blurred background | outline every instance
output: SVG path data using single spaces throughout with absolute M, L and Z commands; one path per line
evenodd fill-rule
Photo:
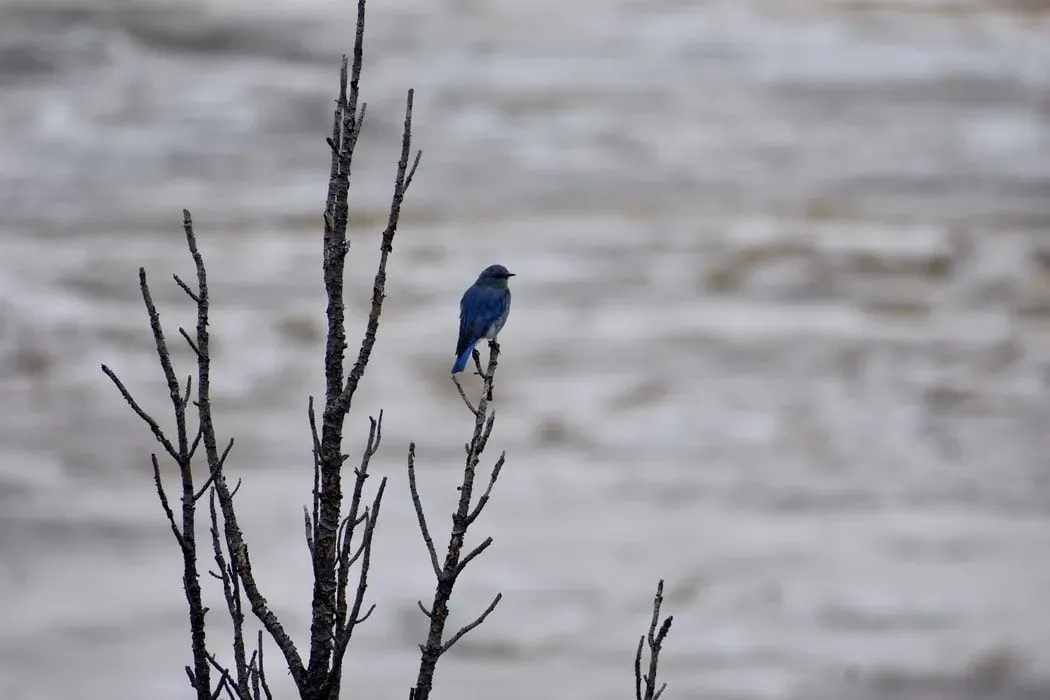
M 459 296 L 484 265 L 499 261 L 514 271 L 514 311 L 504 334 L 492 459 L 505 448 L 509 462 L 475 538 L 492 535 L 496 544 L 466 572 L 453 604 L 454 621 L 469 620 L 502 590 L 503 605 L 439 665 L 439 697 L 629 698 L 635 637 L 646 627 L 655 580 L 667 578 L 666 611 L 676 616 L 661 669 L 673 699 L 1030 699 L 1050 697 L 1050 403 L 1050 4 L 1033 0 L 751 0 L 384 0 L 369 7 L 363 96 L 369 107 L 353 177 L 349 293 L 352 349 L 360 336 L 397 158 L 405 89 L 416 87 L 416 144 L 425 151 L 395 245 L 381 336 L 351 417 L 348 450 L 356 454 L 370 414 L 385 409 L 385 441 L 372 470 L 389 478 L 369 593 L 379 610 L 354 640 L 345 682 L 360 697 L 402 698 L 415 675 L 425 622 L 414 601 L 431 597 L 434 585 L 407 495 L 405 449 L 417 440 L 422 495 L 443 543 L 471 421 L 449 381 Z M 322 393 L 323 293 L 320 278 L 320 233 L 339 54 L 353 47 L 351 0 L 206 1 L 2 0 L 0 25 L 0 698 L 187 698 L 188 634 L 178 555 L 153 491 L 147 459 L 155 444 L 98 369 L 109 363 L 147 407 L 171 422 L 137 287 L 137 266 L 147 267 L 171 337 L 193 318 L 170 275 L 190 273 L 179 210 L 191 208 L 213 283 L 214 402 L 221 436 L 238 438 L 226 470 L 244 481 L 238 506 L 264 594 L 301 644 L 308 628 L 309 569 L 301 529 L 311 481 L 306 396 Z M 289 682 L 272 646 L 269 673 L 286 698 Z M 223 627 L 214 627 L 213 649 L 227 650 Z M 181 372 L 190 372 L 190 351 L 178 347 Z M 212 586 L 214 623 L 224 617 Z

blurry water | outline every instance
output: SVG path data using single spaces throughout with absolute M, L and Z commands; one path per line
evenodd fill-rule
M 448 380 L 458 295 L 482 266 L 498 260 L 517 272 L 513 318 L 505 330 L 493 451 L 508 450 L 509 462 L 477 535 L 497 542 L 464 576 L 452 614 L 466 620 L 502 590 L 502 607 L 440 665 L 440 697 L 629 697 L 632 653 L 657 577 L 666 577 L 674 624 L 662 667 L 670 698 L 1042 698 L 1050 694 L 1050 464 L 1050 196 L 1050 23 L 1044 2 L 764 2 L 400 0 L 370 7 L 364 90 L 369 115 L 354 172 L 350 295 L 353 338 L 359 337 L 396 157 L 405 89 L 417 88 L 417 143 L 426 151 L 395 247 L 382 334 L 350 421 L 353 453 L 372 413 L 385 409 L 385 442 L 373 469 L 391 478 L 369 593 L 379 610 L 358 636 L 346 673 L 358 695 L 401 698 L 414 677 L 424 620 L 414 605 L 434 589 L 407 495 L 403 456 L 409 439 L 418 441 L 423 495 L 443 540 L 469 420 Z M 266 596 L 299 640 L 306 640 L 309 584 L 300 513 L 310 491 L 306 395 L 320 392 L 323 322 L 319 235 L 338 54 L 352 45 L 351 3 L 316 0 L 266 4 L 36 1 L 0 3 L 0 580 L 0 698 L 186 698 L 187 628 L 175 548 L 151 489 L 147 454 L 155 445 L 98 371 L 110 363 L 150 408 L 164 415 L 165 395 L 137 292 L 136 267 L 147 267 L 170 332 L 193 321 L 169 274 L 189 272 L 178 210 L 192 208 L 214 283 L 215 405 L 222 434 L 238 437 L 228 469 L 245 480 L 238 506 Z M 274 648 L 270 675 L 288 688 Z

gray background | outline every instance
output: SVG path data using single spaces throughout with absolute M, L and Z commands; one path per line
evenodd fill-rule
M 379 610 L 357 636 L 345 676 L 361 697 L 402 698 L 415 674 L 424 621 L 414 604 L 434 590 L 408 498 L 404 461 L 408 440 L 417 440 L 422 494 L 443 542 L 469 420 L 448 380 L 460 293 L 484 265 L 499 261 L 515 271 L 513 316 L 505 330 L 493 450 L 508 450 L 508 465 L 476 537 L 491 533 L 496 543 L 463 577 L 452 615 L 469 620 L 500 589 L 503 605 L 438 667 L 439 697 L 629 698 L 631 659 L 657 577 L 667 578 L 667 608 L 676 618 L 662 667 L 670 698 L 1035 698 L 1050 695 L 1050 437 L 1050 48 L 1047 3 L 990 2 L 402 0 L 371 3 L 363 94 L 370 107 L 354 178 L 349 280 L 353 345 L 360 336 L 397 150 L 405 89 L 417 88 L 417 142 L 425 152 L 394 250 L 383 331 L 349 423 L 354 453 L 371 412 L 386 409 L 386 440 L 372 467 L 390 478 L 369 594 Z M 148 478 L 150 439 L 97 369 L 109 362 L 151 409 L 164 412 L 165 394 L 137 293 L 136 267 L 147 266 L 171 330 L 192 320 L 169 275 L 190 271 L 180 231 L 181 207 L 192 208 L 214 283 L 215 405 L 221 435 L 238 437 L 227 468 L 245 481 L 237 502 L 264 592 L 300 643 L 306 638 L 309 573 L 300 520 L 311 480 L 305 398 L 320 391 L 323 318 L 319 236 L 338 55 L 352 46 L 351 2 L 0 2 L 0 698 L 186 698 L 187 626 L 177 555 Z M 289 687 L 271 646 L 271 677 Z

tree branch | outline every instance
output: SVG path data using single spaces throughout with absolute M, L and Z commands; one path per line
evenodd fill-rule
M 312 560 L 314 574 L 308 676 L 313 687 L 320 688 L 326 683 L 331 665 L 336 627 L 342 618 L 338 608 L 340 546 L 338 535 L 343 494 L 341 481 L 343 424 L 350 407 L 352 395 L 344 386 L 344 361 L 346 346 L 344 287 L 345 258 L 348 251 L 349 183 L 354 152 L 363 122 L 365 107 L 358 110 L 359 84 L 363 61 L 363 40 L 365 25 L 365 1 L 358 0 L 352 68 L 345 55 L 341 63 L 339 88 L 330 139 L 331 161 L 329 184 L 324 215 L 323 275 L 327 300 L 327 332 L 325 356 L 326 392 L 317 462 L 319 485 L 316 489 Z M 374 301 L 367 328 L 377 329 L 383 296 L 381 287 L 378 304 Z M 354 386 L 363 374 L 368 358 L 363 344 L 359 359 L 361 365 Z M 386 252 L 383 252 L 376 279 L 385 279 Z M 364 338 L 374 343 L 374 330 Z
M 493 600 L 483 613 L 477 617 L 474 621 L 463 627 L 446 642 L 442 645 L 441 652 L 442 654 L 446 652 L 458 641 L 469 632 L 481 624 L 496 607 L 502 598 L 502 594 L 498 592 Z
M 147 425 L 155 437 L 172 459 L 178 462 L 180 458 L 179 453 L 171 443 L 155 420 L 145 412 L 133 397 L 119 378 L 107 365 L 103 364 L 100 369 L 109 377 L 130 407 Z
M 504 462 L 504 455 L 497 461 L 485 492 L 475 508 L 470 507 L 477 466 L 494 424 L 494 415 L 488 410 L 499 354 L 499 345 L 491 340 L 488 371 L 482 374 L 484 383 L 476 410 L 463 393 L 461 395 L 475 419 L 472 437 L 466 448 L 467 452 L 457 509 L 453 515 L 453 524 L 443 566 L 438 568 L 438 559 L 427 529 L 415 484 L 414 463 L 414 444 L 410 445 L 408 463 L 410 488 L 421 532 L 428 548 L 437 580 L 433 601 L 429 610 L 424 612 L 430 622 L 426 643 L 420 646 L 421 658 L 416 683 L 410 694 L 414 700 L 428 700 L 438 660 L 463 636 L 484 622 L 503 597 L 498 593 L 486 610 L 475 620 L 458 631 L 447 641 L 442 640 L 449 612 L 448 605 L 457 579 L 467 565 L 491 545 L 492 541 L 490 537 L 465 556 L 461 555 L 467 530 L 480 513 L 488 498 Z
M 339 630 L 336 639 L 336 647 L 333 657 L 332 668 L 321 695 L 333 698 L 338 697 L 341 680 L 343 660 L 356 626 L 366 620 L 375 608 L 374 604 L 362 617 L 360 614 L 367 586 L 373 539 L 381 504 L 387 481 L 385 476 L 381 481 L 371 507 L 368 511 L 363 537 L 361 566 L 353 605 L 349 613 L 337 622 Z
M 233 496 L 236 490 L 231 492 L 222 469 L 222 458 L 218 451 L 210 400 L 210 333 L 208 329 L 210 305 L 206 268 L 197 244 L 190 211 L 183 210 L 183 225 L 188 248 L 195 265 L 197 277 L 197 322 L 195 343 L 199 351 L 197 358 L 198 413 L 199 425 L 208 465 L 223 517 L 224 538 L 230 555 L 230 563 L 240 579 L 244 593 L 251 605 L 252 610 L 284 655 L 291 674 L 301 691 L 305 687 L 305 669 L 295 646 L 276 616 L 270 609 L 255 580 L 248 551 L 233 505 Z M 191 481 L 187 497 L 192 501 L 194 494 Z M 187 493 L 184 483 L 184 502 Z
M 435 546 L 427 525 L 425 516 L 417 488 L 415 472 L 415 443 L 411 442 L 409 447 L 408 460 L 408 476 L 411 496 L 419 527 L 430 557 L 433 571 L 436 577 L 440 579 L 441 575 L 441 568 Z
M 468 525 L 472 524 L 480 515 L 485 506 L 489 500 L 491 492 L 497 480 L 505 460 L 506 453 L 504 450 L 495 464 L 486 488 L 475 507 L 470 513 L 467 520 Z
M 636 652 L 634 666 L 636 700 L 658 700 L 666 687 L 666 683 L 656 689 L 658 662 L 663 643 L 671 627 L 673 616 L 669 616 L 660 623 L 660 610 L 662 605 L 664 581 L 661 579 L 658 584 L 653 604 L 653 610 L 648 634 L 640 637 Z M 642 670 L 642 656 L 643 646 L 647 641 L 650 659 L 648 670 L 643 677 Z
M 462 559 L 457 566 L 455 571 L 455 575 L 459 575 L 472 560 L 482 553 L 493 543 L 493 539 L 491 537 L 487 537 L 484 541 L 464 557 Z
M 320 456 L 321 446 L 316 423 L 316 415 L 314 407 L 314 397 L 310 396 L 308 402 L 308 418 L 312 442 L 313 472 L 312 507 L 312 521 L 308 512 L 307 519 L 306 536 L 312 560 L 315 545 L 318 535 L 319 510 L 320 506 Z
M 159 468 L 159 464 L 156 454 L 151 454 L 151 460 L 153 468 L 154 480 L 160 502 L 170 525 L 172 531 L 179 545 L 181 550 L 185 553 L 187 546 L 186 542 L 176 523 L 175 518 L 163 486 Z
M 216 470 L 211 472 L 208 478 L 193 497 L 194 501 L 199 500 L 209 488 L 220 471 L 234 443 L 234 438 L 231 437 L 219 460 Z
M 196 555 L 194 486 L 192 470 L 192 449 L 189 442 L 186 421 L 186 408 L 189 399 L 190 381 L 184 394 L 175 374 L 158 311 L 153 301 L 145 270 L 139 267 L 139 286 L 150 324 L 159 363 L 165 378 L 176 424 L 176 444 L 172 444 L 154 419 L 144 411 L 119 378 L 108 366 L 102 364 L 102 370 L 110 379 L 135 413 L 149 426 L 150 430 L 179 468 L 182 488 L 182 526 L 178 527 L 161 480 L 159 464 L 155 454 L 151 456 L 155 483 L 162 508 L 180 547 L 183 560 L 183 584 L 189 610 L 192 655 L 194 660 L 193 669 L 187 671 L 199 700 L 209 700 L 214 695 L 211 686 L 211 671 L 206 643 L 205 618 L 206 609 L 202 601 Z M 221 693 L 222 680 L 214 693 Z
M 216 506 L 216 489 L 212 488 L 210 492 L 209 506 L 211 523 L 211 533 L 214 557 L 223 587 L 224 598 L 226 602 L 232 625 L 235 670 L 237 678 L 234 686 L 239 697 L 249 698 L 250 694 L 248 686 L 249 672 L 245 657 L 243 630 L 244 617 L 242 607 L 240 584 L 236 569 L 229 565 L 223 551 Z
M 371 458 L 377 451 L 381 443 L 383 414 L 381 410 L 377 418 L 369 418 L 370 424 L 369 433 L 359 466 L 355 471 L 356 478 L 351 501 L 350 511 L 345 520 L 345 529 L 341 541 L 337 534 L 337 546 L 339 550 L 339 556 L 337 564 L 337 590 L 335 634 L 337 640 L 343 635 L 345 627 L 347 600 L 347 591 L 350 568 L 357 556 L 351 557 L 351 544 L 356 526 L 367 519 L 367 521 L 360 552 L 370 545 L 371 535 L 375 527 L 375 519 L 378 514 L 378 502 L 374 503 L 374 508 L 358 518 L 361 500 Z M 385 477 L 380 486 L 380 496 L 385 487 Z
M 101 367 L 133 411 L 146 425 L 180 469 L 182 492 L 182 524 L 177 521 L 161 479 L 159 461 L 153 456 L 154 479 L 161 505 L 184 558 L 184 586 L 189 606 L 194 664 L 185 668 L 198 700 L 226 695 L 258 700 L 271 697 L 264 670 L 262 633 L 249 660 L 243 639 L 244 599 L 281 652 L 301 697 L 310 700 L 335 700 L 339 693 L 342 662 L 356 626 L 367 619 L 376 606 L 364 610 L 374 533 L 387 480 L 383 478 L 369 507 L 361 503 L 370 460 L 381 444 L 382 412 L 372 423 L 344 521 L 341 510 L 343 499 L 342 469 L 347 457 L 342 451 L 344 422 L 375 347 L 385 295 L 386 271 L 404 198 L 420 163 L 421 151 L 412 156 L 413 90 L 408 90 L 401 147 L 386 226 L 381 237 L 380 254 L 373 282 L 370 313 L 353 367 L 345 374 L 346 335 L 344 293 L 345 258 L 348 252 L 349 186 L 354 154 L 367 108 L 359 99 L 365 23 L 365 0 L 358 0 L 352 64 L 345 55 L 340 66 L 340 84 L 333 117 L 329 187 L 325 204 L 322 271 L 326 295 L 325 394 L 319 425 L 311 396 L 308 412 L 312 443 L 313 481 L 312 508 L 304 508 L 304 529 L 313 568 L 309 657 L 306 664 L 258 587 L 233 502 L 241 481 L 231 489 L 224 467 L 234 441 L 219 450 L 210 397 L 211 362 L 207 274 L 188 210 L 183 210 L 183 229 L 197 275 L 195 288 L 175 274 L 174 282 L 197 307 L 196 330 L 178 329 L 196 360 L 197 426 L 191 441 L 185 413 L 190 403 L 192 375 L 181 390 L 143 268 L 139 269 L 140 287 L 175 414 L 177 436 L 173 441 L 139 404 L 112 370 Z M 203 604 L 198 579 L 194 525 L 195 503 L 209 492 L 212 546 L 233 628 L 234 667 L 225 669 L 206 648 Z M 191 460 L 202 444 L 208 468 L 207 479 L 195 488 Z M 350 569 L 359 564 L 356 591 L 351 601 L 348 592 Z M 360 524 L 362 536 L 355 552 L 353 543 Z M 218 683 L 212 689 L 213 670 L 218 673 Z
M 272 700 L 272 694 L 267 681 L 265 671 L 263 632 L 259 629 L 257 637 L 257 645 L 256 649 L 253 653 L 252 659 L 249 664 L 249 671 L 251 676 L 252 688 L 252 696 L 253 700 Z

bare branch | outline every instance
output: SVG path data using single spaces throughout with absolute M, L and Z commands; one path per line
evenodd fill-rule
M 497 480 L 505 460 L 506 453 L 504 450 L 495 464 L 486 488 L 475 507 L 468 516 L 467 521 L 468 526 L 472 524 L 479 516 L 489 500 L 491 492 Z
M 453 523 L 443 567 L 438 567 L 436 554 L 426 529 L 415 483 L 414 464 L 414 444 L 410 445 L 408 462 L 410 490 L 437 579 L 433 602 L 428 612 L 420 602 L 420 607 L 430 621 L 426 643 L 420 645 L 421 656 L 418 676 L 410 697 L 416 700 L 428 700 L 432 688 L 434 672 L 439 658 L 460 639 L 483 622 L 501 600 L 503 594 L 497 594 L 490 606 L 473 622 L 461 629 L 448 640 L 443 642 L 443 635 L 449 612 L 448 606 L 456 581 L 466 565 L 489 547 L 493 541 L 489 537 L 464 557 L 462 553 L 467 529 L 478 516 L 488 499 L 504 460 L 502 455 L 494 468 L 487 488 L 475 509 L 470 507 L 477 466 L 494 423 L 494 416 L 490 413 L 489 404 L 499 353 L 499 346 L 493 342 L 490 346 L 488 371 L 483 373 L 484 385 L 476 409 L 463 397 L 474 416 L 474 430 L 470 441 L 466 446 L 466 457 L 457 508 L 453 515 Z M 480 357 L 476 350 L 473 354 L 480 371 Z
M 159 466 L 156 454 L 151 454 L 151 460 L 153 468 L 154 480 L 155 484 L 162 507 L 170 525 L 172 531 L 180 547 L 181 552 L 186 553 L 187 547 L 186 542 L 176 523 L 175 518 L 162 483 Z
M 248 662 L 248 671 L 251 684 L 251 696 L 252 700 L 258 700 L 261 696 L 259 678 L 257 671 L 258 655 L 258 648 L 252 651 L 252 655 Z
M 493 410 L 489 415 L 482 433 L 481 437 L 477 442 L 478 447 L 475 451 L 479 454 L 484 451 L 494 426 L 495 417 L 495 413 Z
M 263 632 L 259 629 L 257 639 L 257 645 L 248 664 L 249 673 L 251 680 L 251 696 L 253 700 L 272 700 L 272 694 L 268 685 L 265 672 L 265 664 L 263 646 Z
M 252 571 L 249 554 L 233 506 L 233 495 L 222 472 L 222 458 L 218 450 L 210 402 L 210 345 L 209 318 L 210 303 L 206 268 L 197 244 L 190 212 L 183 209 L 183 226 L 188 248 L 195 265 L 197 277 L 197 313 L 196 344 L 199 354 L 197 358 L 198 414 L 200 428 L 210 473 L 214 475 L 214 485 L 223 519 L 224 539 L 229 552 L 231 569 L 236 572 L 253 611 L 284 655 L 291 674 L 300 690 L 305 687 L 305 670 L 294 644 L 259 590 Z M 185 510 L 187 499 L 192 508 L 194 492 L 191 481 L 186 480 L 190 470 L 184 470 L 183 500 Z
M 200 499 L 208 489 L 216 477 L 221 471 L 227 457 L 234 444 L 234 438 L 231 437 L 219 460 L 215 470 L 211 472 L 208 478 L 198 491 L 193 497 L 193 500 L 196 501 Z
M 642 700 L 642 684 L 641 661 L 643 647 L 645 639 L 643 634 L 639 639 L 636 651 L 634 663 L 635 686 L 636 696 L 636 700 Z
M 365 548 L 366 541 L 362 537 L 362 541 L 359 545 L 357 549 L 354 553 L 347 561 L 347 568 L 352 566 L 359 560 L 363 553 Z M 365 513 L 362 517 L 367 518 L 369 514 Z
M 194 341 L 190 337 L 183 327 L 178 328 L 180 334 L 185 340 L 193 352 L 199 357 L 200 355 L 200 351 Z
M 173 277 L 178 286 L 184 291 L 195 304 L 199 304 L 200 300 L 196 293 L 192 291 L 188 285 L 176 274 L 173 274 Z
M 318 535 L 317 529 L 319 518 L 320 496 L 320 456 L 321 446 L 316 423 L 316 415 L 314 407 L 314 397 L 310 396 L 308 402 L 308 417 L 312 441 L 313 472 L 312 509 L 312 522 L 308 518 L 307 539 L 312 556 Z
M 177 445 L 173 444 L 165 435 L 157 422 L 142 409 L 114 372 L 103 364 L 102 370 L 111 379 L 134 412 L 149 426 L 151 431 L 179 467 L 182 490 L 182 528 L 175 526 L 173 512 L 162 485 L 158 461 L 153 454 L 154 479 L 163 508 L 180 545 L 183 561 L 183 581 L 189 612 L 194 665 L 189 674 L 199 700 L 211 698 L 210 666 L 208 660 L 204 620 L 206 611 L 202 601 L 196 560 L 195 509 L 191 455 L 186 419 L 186 409 L 190 388 L 189 381 L 184 394 L 175 374 L 159 314 L 153 301 L 145 270 L 139 267 L 139 287 L 148 316 L 158 360 L 164 374 L 175 419 Z
M 360 506 L 371 457 L 375 454 L 381 440 L 383 412 L 380 412 L 378 418 L 369 418 L 370 424 L 369 433 L 359 466 L 355 471 L 355 479 L 349 511 L 337 534 L 336 545 L 338 552 L 336 590 L 336 617 L 334 621 L 336 645 L 345 633 L 347 620 L 352 621 L 356 615 L 347 616 L 347 592 L 350 568 L 357 559 L 358 554 L 351 557 L 350 550 L 354 532 L 357 526 L 363 522 L 367 522 L 359 553 L 370 547 L 372 534 L 375 526 L 374 518 L 377 514 L 375 508 L 360 515 Z M 380 486 L 380 498 L 385 486 L 385 477 Z
M 201 441 L 203 433 L 201 428 L 198 423 L 198 429 L 193 440 L 189 450 L 189 458 L 192 459 L 195 454 L 198 447 Z
M 361 624 L 369 619 L 376 608 L 376 604 L 373 603 L 365 613 L 365 614 L 355 619 L 354 624 Z
M 219 663 L 217 659 L 213 655 L 209 654 L 208 659 L 212 665 L 221 675 L 220 680 L 211 696 L 211 700 L 217 700 L 224 690 L 232 700 L 236 697 L 242 700 L 250 700 L 239 694 L 235 695 L 235 689 L 231 681 L 229 670 Z
M 411 147 L 411 133 L 414 91 L 410 89 L 407 94 L 402 140 L 401 156 L 399 160 L 387 225 L 382 237 L 380 260 L 374 280 L 371 310 L 356 362 L 348 375 L 343 393 L 343 404 L 348 407 L 368 363 L 378 330 L 383 301 L 385 296 L 386 268 L 388 257 L 392 250 L 392 244 L 399 220 L 401 206 L 405 192 L 408 163 Z
M 339 630 L 334 651 L 331 671 L 325 683 L 323 695 L 334 697 L 341 681 L 342 667 L 343 661 L 355 628 L 370 617 L 375 608 L 374 603 L 362 617 L 360 613 L 367 587 L 371 556 L 371 550 L 381 504 L 387 481 L 385 476 L 381 481 L 370 509 L 363 535 L 363 554 L 353 606 L 347 616 L 338 622 Z
M 466 394 L 457 376 L 454 373 L 451 377 L 454 384 L 455 384 L 461 398 L 472 414 L 477 415 L 477 409 L 472 404 Z
M 442 646 L 441 653 L 445 653 L 458 641 L 469 632 L 481 624 L 496 607 L 502 598 L 502 594 L 498 592 L 493 600 L 483 613 L 476 618 L 473 622 L 463 627 L 456 633 Z
M 363 40 L 365 25 L 365 0 L 358 0 L 352 69 L 344 55 L 340 70 L 340 87 L 336 100 L 330 144 L 332 148 L 329 184 L 324 214 L 323 259 L 323 275 L 327 300 L 327 332 L 325 352 L 325 370 L 326 390 L 318 456 L 320 479 L 315 517 L 313 562 L 314 582 L 311 610 L 310 647 L 308 677 L 312 686 L 319 687 L 328 682 L 336 628 L 343 620 L 338 607 L 338 572 L 341 549 L 337 538 L 342 500 L 341 468 L 344 460 L 341 447 L 344 420 L 350 408 L 351 393 L 344 389 L 344 364 L 346 344 L 344 293 L 345 258 L 349 247 L 346 233 L 349 208 L 349 179 L 354 152 L 363 121 L 364 105 L 358 112 L 359 84 L 363 60 Z M 376 274 L 385 276 L 385 255 Z M 378 313 L 373 303 L 374 324 L 378 324 Z M 362 363 L 358 377 L 365 371 Z
M 311 520 L 310 512 L 306 506 L 303 507 L 304 517 L 304 521 L 305 537 L 309 552 L 313 555 L 314 547 L 313 524 Z
M 179 412 L 185 408 L 185 404 L 181 400 L 181 394 L 178 381 L 173 368 L 160 320 L 160 316 L 153 301 L 144 268 L 140 267 L 139 272 L 140 289 L 150 322 L 158 358 L 162 368 L 171 398 L 173 406 L 176 410 L 176 422 L 179 423 Z
M 156 421 L 147 413 L 141 407 L 133 397 L 119 378 L 107 365 L 103 364 L 100 368 L 113 382 L 122 396 L 136 414 L 146 423 L 157 440 L 174 460 L 179 461 L 180 456 Z
M 404 182 L 403 191 L 407 191 L 414 177 L 422 156 L 422 150 L 417 150 L 416 154 Z
M 484 541 L 462 559 L 457 566 L 455 570 L 455 575 L 458 576 L 472 560 L 483 552 L 492 544 L 493 540 L 491 537 L 487 537 Z
M 658 700 L 666 687 L 666 682 L 657 690 L 656 685 L 658 662 L 663 643 L 670 629 L 673 617 L 669 616 L 660 623 L 660 610 L 662 605 L 664 581 L 661 579 L 658 584 L 653 604 L 653 610 L 648 634 L 640 637 L 636 652 L 634 665 L 636 700 Z M 648 642 L 649 656 L 649 667 L 647 672 L 643 675 L 641 670 L 642 666 L 642 651 L 644 642 Z
M 429 531 L 416 484 L 415 467 L 415 443 L 411 442 L 409 447 L 408 460 L 408 477 L 411 496 L 417 517 L 419 527 L 430 557 L 433 570 L 436 577 L 441 578 L 441 568 L 434 543 Z
M 214 699 L 224 694 L 241 699 L 271 697 L 264 670 L 262 631 L 249 661 L 243 641 L 244 597 L 284 657 L 300 695 L 316 700 L 334 700 L 338 697 L 343 659 L 356 626 L 366 621 L 376 608 L 365 604 L 373 540 L 386 483 L 383 478 L 370 505 L 361 502 L 371 460 L 381 445 L 383 413 L 374 420 L 357 470 L 346 519 L 342 518 L 344 455 L 342 449 L 344 421 L 374 350 L 385 296 L 386 272 L 404 197 L 419 167 L 422 151 L 412 152 L 413 90 L 407 93 L 401 151 L 373 284 L 370 312 L 353 367 L 345 373 L 346 334 L 343 278 L 348 251 L 349 181 L 354 153 L 365 119 L 366 105 L 359 101 L 366 0 L 359 0 L 352 64 L 343 56 L 331 138 L 331 170 L 324 216 L 323 273 L 327 303 L 324 406 L 319 422 L 311 399 L 308 407 L 314 472 L 312 507 L 304 508 L 304 529 L 314 571 L 309 657 L 306 663 L 260 591 L 233 503 L 242 481 L 233 486 L 224 466 L 234 441 L 219 449 L 210 396 L 211 367 L 208 278 L 189 211 L 183 210 L 183 228 L 197 276 L 194 288 L 176 274 L 175 283 L 197 307 L 196 330 L 177 329 L 196 357 L 197 400 L 191 403 L 192 375 L 180 389 L 144 269 L 139 270 L 140 286 L 152 329 L 158 357 L 173 403 L 177 436 L 169 437 L 106 365 L 102 370 L 180 468 L 182 523 L 178 523 L 161 480 L 159 462 L 153 455 L 154 477 L 161 505 L 184 556 L 184 584 L 190 611 L 195 666 L 185 668 L 199 700 Z M 195 503 L 210 492 L 211 538 L 217 572 L 233 625 L 234 664 L 225 669 L 205 646 L 203 605 L 198 580 L 194 531 Z M 207 479 L 195 487 L 192 460 L 202 444 L 208 468 Z M 185 411 L 197 407 L 197 427 L 191 441 Z M 349 571 L 359 564 L 356 592 L 348 601 Z M 435 571 L 439 572 L 436 554 L 430 540 Z M 359 526 L 362 532 L 355 552 L 354 542 Z M 481 552 L 477 550 L 464 558 L 465 563 Z M 455 571 L 455 564 L 446 563 L 449 572 Z M 209 679 L 219 675 L 214 689 Z
M 226 602 L 232 625 L 234 659 L 237 677 L 235 686 L 238 696 L 244 698 L 249 697 L 248 680 L 248 666 L 245 660 L 245 649 L 243 635 L 243 627 L 244 617 L 242 609 L 239 580 L 236 569 L 230 566 L 223 551 L 216 505 L 217 490 L 213 488 L 210 493 L 209 506 L 211 525 L 211 534 L 214 557 L 223 587 L 224 598 Z

